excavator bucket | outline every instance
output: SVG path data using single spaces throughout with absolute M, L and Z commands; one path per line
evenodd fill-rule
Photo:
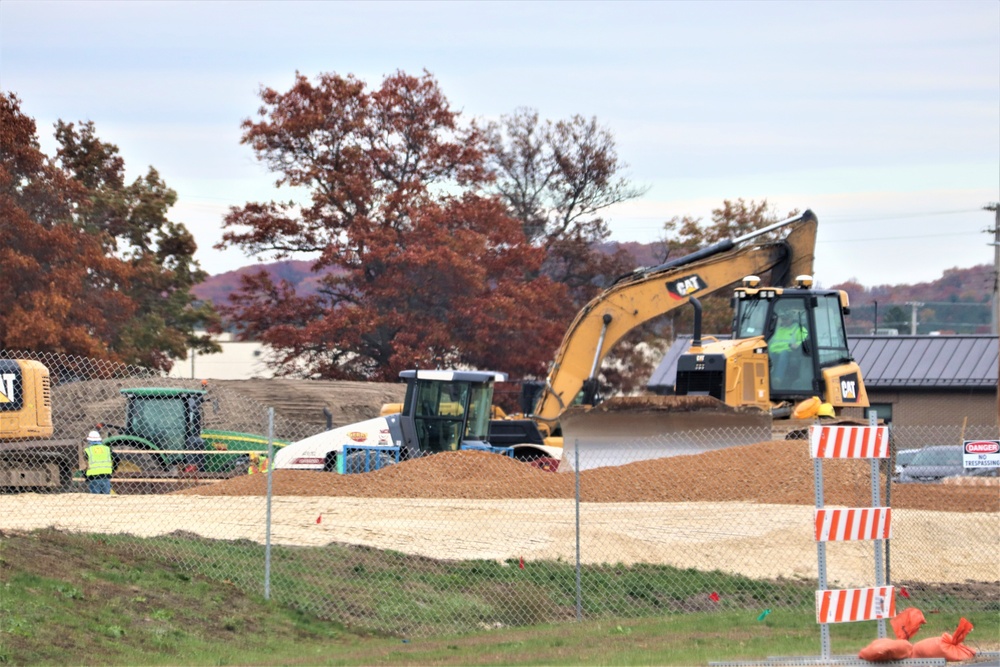
M 560 471 L 619 465 L 635 461 L 701 453 L 706 451 L 771 440 L 771 415 L 756 408 L 733 408 L 710 396 L 693 395 L 677 396 L 659 396 L 613 397 L 595 406 L 569 408 L 560 419 L 564 445 Z

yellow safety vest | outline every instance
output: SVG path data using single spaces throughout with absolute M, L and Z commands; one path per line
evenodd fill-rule
M 789 350 L 793 344 L 800 344 L 807 338 L 807 334 L 804 328 L 796 324 L 797 325 L 778 327 L 768 344 L 769 350 L 774 353 L 779 353 Z
M 105 475 L 110 476 L 113 472 L 113 466 L 111 449 L 107 445 L 101 444 L 94 444 L 85 448 L 88 464 L 86 476 L 91 477 L 101 475 Z

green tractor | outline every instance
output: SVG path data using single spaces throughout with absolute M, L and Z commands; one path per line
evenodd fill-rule
M 168 388 L 126 388 L 119 391 L 126 398 L 125 426 L 102 424 L 118 431 L 104 440 L 115 453 L 118 471 L 125 473 L 161 474 L 174 468 L 181 472 L 217 475 L 241 474 L 247 471 L 251 452 L 267 453 L 268 436 L 217 430 L 203 430 L 203 405 L 210 401 L 207 390 Z M 273 440 L 275 449 L 284 446 L 288 442 Z

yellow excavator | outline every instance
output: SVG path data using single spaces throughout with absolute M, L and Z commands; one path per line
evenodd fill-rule
M 792 403 L 814 396 L 833 405 L 868 406 L 859 368 L 849 360 L 843 318 L 847 308 L 846 293 L 811 290 L 804 276 L 812 274 L 818 220 L 811 210 L 801 214 L 652 268 L 641 268 L 620 278 L 580 311 L 566 333 L 544 383 L 526 384 L 522 396 L 522 413 L 491 420 L 490 444 L 513 447 L 518 459 L 552 461 L 560 459 L 570 423 L 575 432 L 626 440 L 659 434 L 668 413 L 672 429 L 691 429 L 714 425 L 757 426 L 760 439 L 769 439 L 771 419 L 790 416 Z M 598 373 L 603 359 L 626 334 L 645 322 L 691 303 L 696 309 L 696 342 L 683 360 L 675 396 L 618 397 L 598 404 Z M 772 383 L 767 341 L 773 338 L 781 312 L 795 305 L 801 313 L 800 322 L 809 332 L 801 359 L 794 359 L 795 378 Z M 701 341 L 699 299 L 737 284 L 747 276 L 768 276 L 766 289 L 758 277 L 737 290 L 735 296 L 734 341 Z

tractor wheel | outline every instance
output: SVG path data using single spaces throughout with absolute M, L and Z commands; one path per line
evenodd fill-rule
M 172 467 L 164 460 L 164 456 L 149 450 L 140 452 L 115 454 L 118 461 L 115 471 L 115 476 L 128 477 L 162 477 Z M 122 449 L 140 450 L 145 448 L 137 443 L 130 443 Z

